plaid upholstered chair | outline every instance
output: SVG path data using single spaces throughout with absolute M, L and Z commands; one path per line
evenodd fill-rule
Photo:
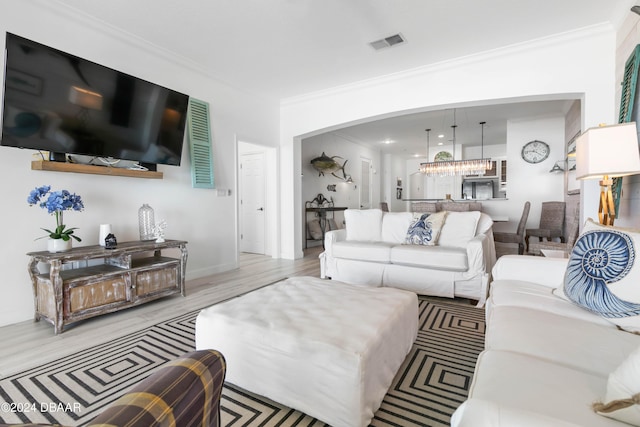
M 132 427 L 172 426 L 187 427 L 220 427 L 220 400 L 226 372 L 226 363 L 222 354 L 214 350 L 202 350 L 189 353 L 165 365 L 127 392 L 88 424 L 89 427 L 107 426 Z

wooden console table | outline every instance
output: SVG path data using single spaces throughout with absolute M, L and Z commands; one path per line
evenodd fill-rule
M 55 334 L 62 332 L 65 326 L 73 322 L 124 309 L 166 296 L 180 293 L 185 296 L 185 273 L 187 257 L 186 241 L 168 240 L 161 243 L 140 241 L 119 243 L 116 249 L 106 249 L 99 245 L 74 248 L 67 252 L 52 253 L 45 251 L 26 253 L 30 257 L 29 272 L 33 286 L 35 313 L 35 322 L 43 318 L 53 324 Z M 178 258 L 162 256 L 161 252 L 167 249 L 177 249 L 180 254 Z M 48 272 L 41 273 L 38 267 L 39 263 L 48 264 Z

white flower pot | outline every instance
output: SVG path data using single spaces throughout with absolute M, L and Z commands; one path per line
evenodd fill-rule
M 72 239 L 65 241 L 62 239 L 49 239 L 47 245 L 48 251 L 52 253 L 68 251 L 72 249 Z

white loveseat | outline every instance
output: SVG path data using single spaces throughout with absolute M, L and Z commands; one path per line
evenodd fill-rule
M 395 287 L 415 292 L 419 294 L 446 297 L 462 297 L 477 300 L 480 307 L 486 299 L 490 271 L 495 262 L 495 249 L 492 230 L 493 222 L 489 216 L 478 211 L 466 212 L 447 212 L 435 245 L 406 244 L 407 231 L 416 217 L 412 212 L 383 212 L 379 209 L 359 210 L 347 209 L 345 213 L 346 228 L 328 232 L 325 236 L 325 250 L 321 255 L 321 276 L 348 283 Z
M 591 406 L 595 401 L 607 401 L 609 386 L 617 380 L 609 375 L 620 375 L 628 379 L 630 374 L 619 371 L 622 364 L 631 361 L 636 364 L 635 372 L 640 375 L 639 357 L 633 362 L 633 356 L 640 348 L 640 336 L 620 329 L 614 323 L 567 300 L 556 287 L 562 290 L 568 259 L 536 257 L 523 255 L 510 255 L 499 258 L 493 270 L 493 279 L 486 305 L 486 318 L 487 324 L 485 349 L 479 356 L 468 400 L 461 405 L 453 415 L 451 425 L 455 427 L 512 426 L 526 427 L 598 426 L 623 426 L 628 424 L 595 413 Z M 637 403 L 627 410 L 639 415 Z M 637 374 L 634 383 L 640 387 Z

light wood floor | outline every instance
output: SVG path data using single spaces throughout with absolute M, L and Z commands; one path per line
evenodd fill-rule
M 53 360 L 144 328 L 187 312 L 199 309 L 234 297 L 287 277 L 307 275 L 316 277 L 320 276 L 319 254 L 322 248 L 313 248 L 306 251 L 304 258 L 297 260 L 286 260 L 251 254 L 241 254 L 238 269 L 186 282 L 186 297 L 178 296 L 168 297 L 136 307 L 76 323 L 57 336 L 53 334 L 53 326 L 45 321 L 36 322 L 28 321 L 0 328 L 0 378 Z

